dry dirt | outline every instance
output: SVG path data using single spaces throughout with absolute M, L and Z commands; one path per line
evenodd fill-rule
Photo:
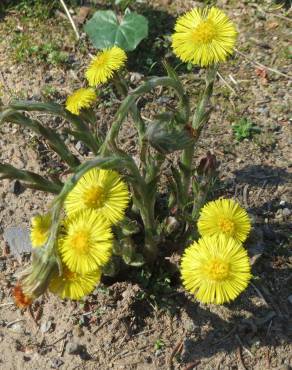
M 290 369 L 292 365 L 291 340 L 292 336 L 291 241 L 289 226 L 291 219 L 291 130 L 289 119 L 289 88 L 292 82 L 289 76 L 289 25 L 291 21 L 283 9 L 266 11 L 271 1 L 217 1 L 239 27 L 238 47 L 253 63 L 239 54 L 220 69 L 225 82 L 218 79 L 213 101 L 214 109 L 197 151 L 197 159 L 210 148 L 215 153 L 220 163 L 220 183 L 216 193 L 238 199 L 255 220 L 256 232 L 247 245 L 249 249 L 261 239 L 264 250 L 253 267 L 254 281 L 234 303 L 225 306 L 201 305 L 183 291 L 177 280 L 169 282 L 162 275 L 159 287 L 155 291 L 141 279 L 131 282 L 106 280 L 82 303 L 62 301 L 51 295 L 42 296 L 32 307 L 32 312 L 19 310 L 14 306 L 11 295 L 11 288 L 27 259 L 21 263 L 8 253 L 2 235 L 7 226 L 28 225 L 32 216 L 47 209 L 52 197 L 29 189 L 17 191 L 17 185 L 6 180 L 0 182 L 0 314 L 0 370 L 33 369 L 171 369 Z M 0 16 L 0 45 L 1 97 L 4 105 L 14 97 L 40 100 L 52 98 L 64 102 L 67 94 L 80 85 L 84 68 L 89 59 L 84 42 L 78 45 L 67 21 L 59 17 L 42 21 L 27 19 L 17 11 L 12 10 Z M 5 123 L 0 132 L 0 161 L 45 174 L 60 165 L 42 140 L 30 132 Z M 169 33 L 176 15 L 192 7 L 196 1 L 150 1 L 144 12 L 152 16 L 151 39 L 142 45 L 138 60 L 146 55 L 152 43 L 166 49 L 160 53 L 169 55 L 168 39 L 159 37 L 159 33 Z M 62 50 L 68 53 L 70 59 L 65 64 L 55 65 L 30 58 L 17 62 L 15 58 L 15 38 L 19 33 L 28 35 L 37 45 L 55 35 L 62 43 Z M 243 117 L 250 118 L 262 131 L 251 139 L 236 143 L 230 125 Z M 181 74 L 194 103 L 198 96 L 200 74 L 187 75 L 183 70 Z M 98 116 L 100 124 L 106 125 L 112 118 L 119 101 L 115 98 L 114 102 L 99 107 Z M 150 72 L 142 60 L 132 75 L 133 84 Z M 47 117 L 37 116 L 53 128 L 61 127 L 64 122 Z M 281 75 L 254 65 L 256 61 L 285 74 Z M 145 114 L 157 109 L 154 97 L 145 109 Z M 104 100 L 110 102 L 112 97 L 110 90 L 104 90 Z M 166 94 L 164 102 L 173 98 Z

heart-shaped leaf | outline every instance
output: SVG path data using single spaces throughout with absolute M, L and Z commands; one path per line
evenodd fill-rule
M 137 46 L 148 34 L 148 22 L 145 17 L 134 12 L 128 13 L 122 19 L 118 19 L 115 13 L 109 10 L 110 11 L 97 11 L 89 21 L 85 24 L 85 30 L 94 46 L 98 49 L 104 49 L 116 45 L 126 51 L 133 51 Z

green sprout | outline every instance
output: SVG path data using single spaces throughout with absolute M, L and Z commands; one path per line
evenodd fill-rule
M 259 127 L 256 126 L 253 122 L 246 118 L 242 118 L 236 124 L 232 125 L 232 129 L 234 134 L 237 141 L 241 141 L 245 139 L 250 139 L 252 138 L 254 134 L 258 134 L 260 131 Z
M 165 343 L 164 343 L 163 339 L 160 338 L 156 340 L 154 346 L 156 351 L 163 349 L 165 347 Z

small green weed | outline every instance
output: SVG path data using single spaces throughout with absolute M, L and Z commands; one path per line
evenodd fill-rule
M 42 88 L 41 92 L 45 99 L 46 98 L 50 98 L 54 96 L 57 92 L 58 91 L 54 86 L 50 85 L 46 85 Z
M 290 45 L 282 49 L 282 53 L 281 53 L 285 59 L 292 59 L 292 46 Z
M 165 310 L 173 314 L 176 309 L 175 304 L 171 296 L 176 291 L 171 285 L 171 280 L 169 277 L 169 272 L 160 269 L 154 273 L 152 273 L 147 269 L 143 269 L 135 276 L 136 282 L 140 285 L 142 289 L 137 298 L 140 300 L 147 300 L 153 308 Z
M 27 34 L 20 33 L 16 33 L 11 42 L 11 46 L 14 52 L 13 52 L 15 60 L 19 63 L 28 62 L 32 59 L 40 62 L 44 62 L 48 64 L 55 65 L 65 64 L 68 60 L 69 54 L 60 50 L 60 47 L 56 43 L 50 42 L 42 44 L 36 44 L 32 41 L 31 37 Z
M 54 11 L 58 5 L 59 5 L 57 0 L 48 1 L 46 0 L 22 0 L 18 2 L 12 1 L 9 2 L 7 7 L 8 9 L 12 9 L 12 8 L 20 12 L 24 17 L 31 18 L 36 18 L 41 20 L 50 18 L 53 14 Z
M 155 341 L 154 346 L 156 351 L 159 350 L 163 349 L 163 348 L 165 345 L 164 341 L 160 338 Z
M 260 133 L 260 129 L 253 122 L 246 118 L 243 118 L 238 121 L 238 123 L 232 125 L 232 129 L 234 134 L 237 141 L 241 141 L 245 139 L 250 139 L 255 134 Z

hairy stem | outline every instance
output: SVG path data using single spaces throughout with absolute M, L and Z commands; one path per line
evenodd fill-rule
M 189 200 L 188 192 L 189 193 L 190 184 L 192 173 L 192 161 L 195 149 L 195 145 L 199 138 L 202 129 L 204 125 L 208 120 L 208 114 L 207 107 L 210 101 L 213 91 L 213 87 L 216 75 L 218 69 L 217 65 L 209 68 L 206 73 L 206 85 L 201 99 L 193 117 L 192 124 L 192 129 L 195 130 L 194 145 L 187 148 L 183 151 L 181 160 L 183 168 L 181 172 L 183 189 L 184 197 L 184 201 L 186 204 Z
M 139 96 L 144 94 L 159 86 L 166 87 L 170 87 L 174 89 L 180 100 L 181 103 L 185 97 L 184 91 L 179 83 L 170 77 L 158 77 L 150 80 L 146 82 L 142 85 L 136 89 L 129 95 L 125 98 L 118 111 L 116 115 L 115 119 L 103 145 L 101 151 L 102 154 L 106 154 L 111 143 L 116 140 L 117 137 L 122 124 L 133 104 Z

